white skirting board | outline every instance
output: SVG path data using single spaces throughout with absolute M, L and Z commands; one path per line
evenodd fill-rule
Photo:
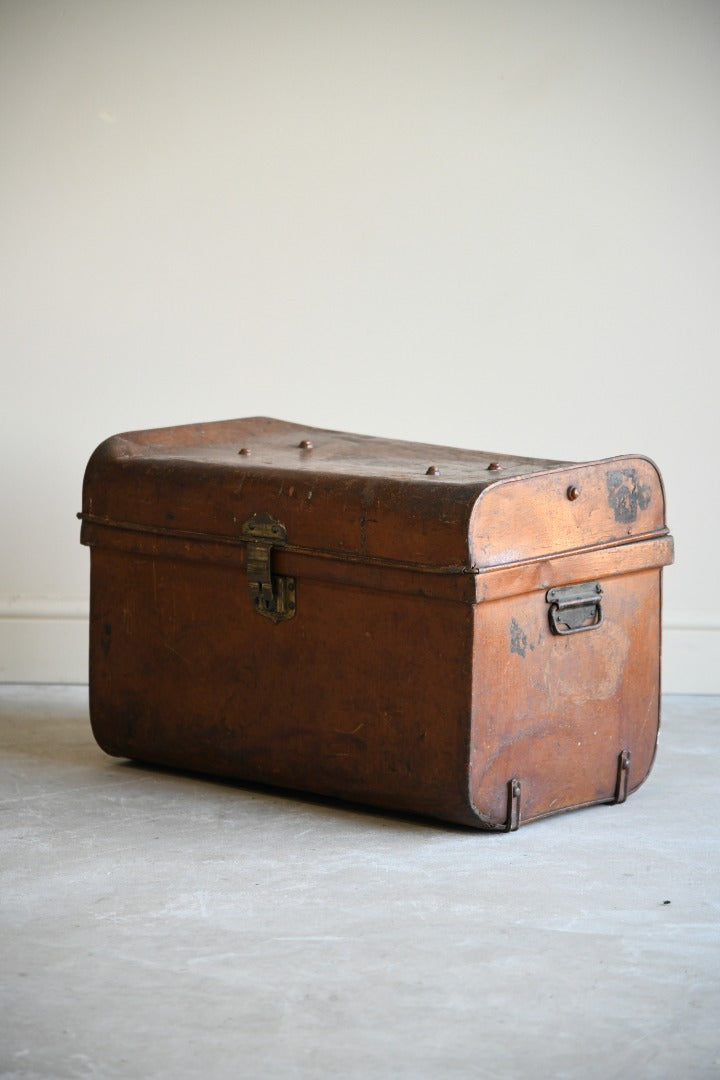
M 0 682 L 35 683 L 87 683 L 88 624 L 86 599 L 78 598 L 44 598 L 10 597 L 0 601 Z M 695 612 L 667 612 L 664 618 L 662 688 L 665 693 L 720 694 L 720 615 Z
M 667 612 L 663 620 L 662 688 L 665 693 L 697 694 L 720 694 L 720 615 L 697 612 Z
M 0 599 L 0 682 L 35 683 L 86 683 L 88 678 L 88 604 L 86 598 L 14 597 Z

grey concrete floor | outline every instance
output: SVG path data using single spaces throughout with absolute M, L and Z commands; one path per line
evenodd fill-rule
M 720 1076 L 720 950 L 718 792 L 720 749 L 720 698 L 666 698 L 659 756 L 650 780 L 623 806 L 594 808 L 535 823 L 509 835 L 490 835 L 140 767 L 106 758 L 91 740 L 85 687 L 0 686 L 0 932 L 0 1076 L 30 1078 L 388 1078 L 687 1078 Z

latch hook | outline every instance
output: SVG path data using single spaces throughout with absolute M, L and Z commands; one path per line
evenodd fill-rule
M 268 514 L 256 514 L 242 526 L 242 536 L 246 543 L 248 586 L 251 600 L 257 612 L 277 623 L 294 617 L 296 610 L 295 579 L 272 574 L 271 555 L 273 547 L 282 546 L 286 543 L 286 528 Z

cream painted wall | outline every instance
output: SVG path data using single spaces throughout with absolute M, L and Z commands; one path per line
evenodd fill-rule
M 346 2 L 182 0 L 27 2 L 0 2 L 0 361 L 3 365 L 0 600 L 0 679 L 84 681 L 88 563 L 75 520 L 85 460 L 96 443 L 116 430 L 260 413 L 356 431 L 577 460 L 636 450 L 654 457 L 664 473 L 678 561 L 666 574 L 665 689 L 720 692 L 720 620 L 717 380 L 720 212 L 720 9 L 716 2 L 415 0 Z

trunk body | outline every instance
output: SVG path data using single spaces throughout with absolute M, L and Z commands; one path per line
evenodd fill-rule
M 91 549 L 90 703 L 94 736 L 106 752 L 138 760 L 307 791 L 490 829 L 502 829 L 571 807 L 621 799 L 643 781 L 652 763 L 658 727 L 660 639 L 660 568 L 672 560 L 672 542 L 665 529 L 663 488 L 653 463 L 636 456 L 578 465 L 348 435 L 259 418 L 115 435 L 90 458 L 84 483 L 82 539 Z

